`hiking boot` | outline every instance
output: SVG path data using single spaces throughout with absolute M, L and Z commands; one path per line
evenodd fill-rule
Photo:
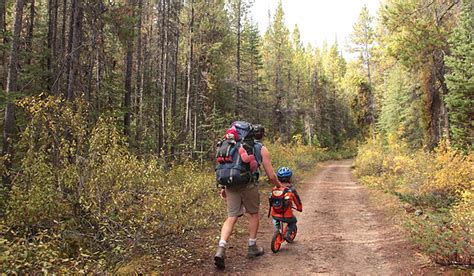
M 218 247 L 216 253 L 214 257 L 215 262 L 215 266 L 219 269 L 224 269 L 225 267 L 225 247 L 219 246 Z
M 248 253 L 247 257 L 250 258 L 252 258 L 263 255 L 264 254 L 264 250 L 263 247 L 257 246 L 258 245 L 253 245 L 248 247 Z

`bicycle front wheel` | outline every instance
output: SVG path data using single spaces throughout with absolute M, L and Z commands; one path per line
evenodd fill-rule
M 279 232 L 275 232 L 272 238 L 271 245 L 271 249 L 273 253 L 277 253 L 280 250 L 282 242 L 283 242 L 283 238 L 282 234 L 278 231 Z

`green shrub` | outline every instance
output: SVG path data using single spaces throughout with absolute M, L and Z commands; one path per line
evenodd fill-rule
M 395 136 L 390 136 L 384 145 L 381 139 L 361 146 L 356 161 L 356 174 L 363 184 L 394 194 L 402 201 L 425 211 L 426 216 L 418 217 L 413 217 L 407 225 L 415 242 L 437 262 L 444 264 L 463 264 L 472 265 L 473 248 L 472 244 L 473 236 L 474 209 L 472 192 L 474 188 L 473 153 L 467 155 L 452 149 L 443 142 L 433 153 L 422 150 L 411 151 L 402 141 L 398 141 Z
M 380 176 L 383 172 L 384 154 L 382 144 L 380 141 L 368 141 L 367 144 L 363 145 L 359 147 L 357 156 L 355 164 L 356 168 L 355 172 L 358 177 L 367 176 Z
M 165 166 L 154 156 L 139 158 L 130 152 L 123 136 L 119 134 L 115 119 L 105 116 L 93 124 L 88 123 L 88 104 L 80 99 L 72 103 L 53 97 L 41 96 L 21 100 L 18 105 L 26 111 L 31 121 L 23 131 L 17 147 L 19 165 L 12 171 L 13 179 L 11 192 L 0 193 L 5 214 L 0 220 L 0 270 L 9 273 L 19 272 L 80 273 L 104 271 L 114 271 L 140 256 L 151 256 L 159 264 L 173 257 L 160 255 L 168 241 L 177 239 L 185 243 L 186 234 L 198 231 L 218 230 L 215 222 L 224 219 L 225 211 L 222 200 L 217 196 L 214 173 L 210 164 L 205 164 L 206 170 L 197 162 L 187 162 Z M 293 167 L 298 180 L 319 161 L 333 158 L 339 154 L 313 146 L 304 146 L 296 139 L 294 145 L 267 144 L 276 170 L 280 166 Z M 344 148 L 349 152 L 351 145 Z
M 265 145 L 269 150 L 271 157 L 272 164 L 274 168 L 275 172 L 279 167 L 284 166 L 289 167 L 293 170 L 297 180 L 302 179 L 305 175 L 306 172 L 310 171 L 314 167 L 317 162 L 325 160 L 329 160 L 325 150 L 314 146 L 309 146 L 300 144 L 286 145 L 276 142 L 274 143 L 265 143 Z
M 474 230 L 474 198 L 470 192 L 468 198 L 461 201 L 448 212 L 442 212 L 432 213 L 426 216 L 412 217 L 407 225 L 410 230 L 413 241 L 432 258 L 435 262 L 446 265 L 454 264 L 467 265 L 474 265 L 474 248 L 472 243 L 474 238 L 473 228 Z
M 0 223 L 0 271 L 11 272 L 87 272 L 113 270 L 117 263 L 125 262 L 139 252 L 152 255 L 156 252 L 155 248 L 169 240 L 183 235 L 186 231 L 204 229 L 214 224 L 216 218 L 221 218 L 223 211 L 220 198 L 216 196 L 214 178 L 208 170 L 204 171 L 195 163 L 191 162 L 165 169 L 153 158 L 139 159 L 128 151 L 126 143 L 117 130 L 113 119 L 101 119 L 92 127 L 83 120 L 87 105 L 79 101 L 71 104 L 52 97 L 44 98 L 36 97 L 24 100 L 19 104 L 31 115 L 31 122 L 21 135 L 20 149 L 23 154 L 20 165 L 13 180 L 13 187 L 6 203 L 6 215 Z

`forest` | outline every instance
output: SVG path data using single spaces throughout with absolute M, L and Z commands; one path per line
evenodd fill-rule
M 261 31 L 251 15 L 252 0 L 0 0 L 0 110 L 3 114 L 0 166 L 0 271 L 79 273 L 107 271 L 116 272 L 141 258 L 155 264 L 137 271 L 163 270 L 171 265 L 166 260 L 177 254 L 183 264 L 194 255 L 170 243 L 171 237 L 180 237 L 180 243 L 188 244 L 193 233 L 214 227 L 212 223 L 225 217 L 216 192 L 213 162 L 216 143 L 233 120 L 243 120 L 264 125 L 274 166 L 288 164 L 302 173 L 321 160 L 355 157 L 355 172 L 361 183 L 394 196 L 402 203 L 427 214 L 423 221 L 414 215 L 406 220 L 407 235 L 435 262 L 444 265 L 473 265 L 474 193 L 473 151 L 474 129 L 474 14 L 472 0 L 382 0 L 377 15 L 371 15 L 366 6 L 361 10 L 347 45 L 338 42 L 317 46 L 303 44 L 297 25 L 288 29 L 281 1 L 275 11 L 269 11 L 269 29 Z M 356 58 L 348 60 L 342 54 L 344 48 Z

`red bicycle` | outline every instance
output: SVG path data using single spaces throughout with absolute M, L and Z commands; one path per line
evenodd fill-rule
M 271 245 L 271 249 L 273 253 L 277 253 L 280 249 L 283 243 L 286 241 L 284 237 L 285 237 L 288 229 L 288 225 L 286 222 L 280 221 L 280 225 L 279 229 L 280 230 L 275 232 L 272 238 Z M 289 237 L 292 242 L 295 238 L 297 234 L 297 227 L 296 224 L 294 230 L 290 233 Z

